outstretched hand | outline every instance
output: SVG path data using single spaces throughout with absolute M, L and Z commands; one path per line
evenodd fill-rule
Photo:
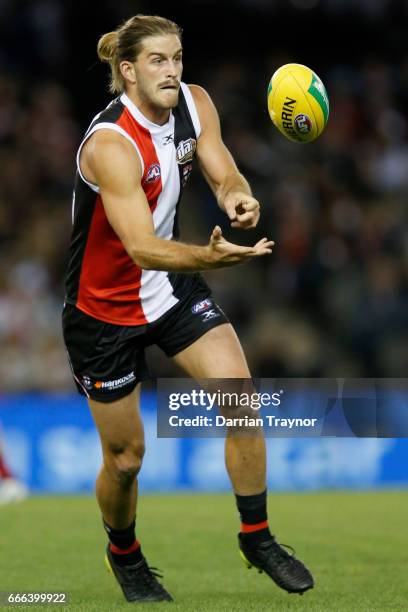
M 267 238 L 263 238 L 252 247 L 241 246 L 229 242 L 223 237 L 221 227 L 215 226 L 211 235 L 208 247 L 210 252 L 210 257 L 215 267 L 223 267 L 243 263 L 247 260 L 272 253 L 273 241 L 269 241 Z

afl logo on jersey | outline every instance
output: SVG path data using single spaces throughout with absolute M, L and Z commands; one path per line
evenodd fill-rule
M 192 161 L 196 148 L 197 144 L 195 139 L 189 138 L 188 140 L 184 140 L 179 143 L 176 150 L 176 156 L 178 164 L 183 164 Z
M 145 182 L 146 183 L 151 183 L 159 179 L 161 175 L 161 172 L 160 165 L 155 163 L 155 164 L 150 165 L 147 171 Z

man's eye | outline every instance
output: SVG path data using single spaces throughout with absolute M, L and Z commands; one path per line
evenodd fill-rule
M 158 58 L 152 61 L 154 62 L 152 63 L 159 64 L 163 61 L 162 60 Z

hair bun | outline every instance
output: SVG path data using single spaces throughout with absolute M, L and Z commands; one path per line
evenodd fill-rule
M 113 31 L 102 35 L 98 42 L 97 49 L 98 56 L 101 61 L 106 62 L 111 62 L 118 48 L 119 35 L 117 31 Z

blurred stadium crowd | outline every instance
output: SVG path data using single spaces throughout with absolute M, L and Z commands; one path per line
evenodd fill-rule
M 214 224 L 221 222 L 227 237 L 244 245 L 266 234 L 277 242 L 273 255 L 246 266 L 206 274 L 217 298 L 238 331 L 255 377 L 330 376 L 405 377 L 408 360 L 408 123 L 408 52 L 404 49 L 394 57 L 378 48 L 377 36 L 357 60 L 340 61 L 338 53 L 318 65 L 318 54 L 303 54 L 281 41 L 276 50 L 271 39 L 268 52 L 257 60 L 244 50 L 207 59 L 201 47 L 194 55 L 194 24 L 181 12 L 169 12 L 153 2 L 101 2 L 106 9 L 105 20 L 92 25 L 90 12 L 86 56 L 73 59 L 72 48 L 79 45 L 73 10 L 56 1 L 12 2 L 0 0 L 0 299 L 0 390 L 73 389 L 60 330 L 64 272 L 70 231 L 75 152 L 87 123 L 108 101 L 104 71 L 97 72 L 99 91 L 92 80 L 87 103 L 87 69 L 95 60 L 96 37 L 135 12 L 157 12 L 176 20 L 186 29 L 186 81 L 205 85 L 220 112 L 224 138 L 263 207 L 260 231 L 246 233 L 233 231 L 217 210 L 212 196 L 197 172 L 185 193 L 181 227 L 183 240 L 205 243 Z M 265 93 L 271 73 L 289 60 L 310 64 L 325 82 L 332 105 L 327 131 L 314 145 L 288 143 L 272 126 L 266 112 Z M 320 19 L 335 19 L 340 6 L 354 8 L 354 3 L 293 1 L 290 16 L 300 21 L 309 9 Z M 387 2 L 359 2 L 358 25 L 387 29 Z M 258 18 L 276 20 L 281 3 L 237 2 L 242 15 L 255 11 Z M 155 350 L 150 357 L 155 375 L 173 375 L 177 370 Z M 73 73 L 82 65 L 81 97 L 74 85 Z M 196 10 L 215 10 L 214 3 L 195 0 Z M 408 3 L 396 3 L 407 25 Z M 217 3 L 228 13 L 233 2 Z

